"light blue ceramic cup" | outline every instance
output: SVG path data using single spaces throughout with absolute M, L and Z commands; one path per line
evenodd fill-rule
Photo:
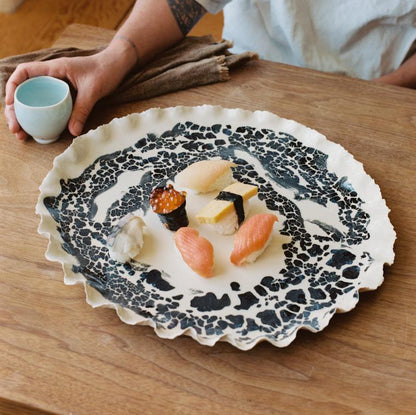
M 51 143 L 57 140 L 66 127 L 72 111 L 72 100 L 69 87 L 67 83 L 59 79 L 47 76 L 39 76 L 27 80 L 18 86 L 15 91 L 14 100 L 14 107 L 17 120 L 24 131 L 33 137 L 38 143 L 45 144 Z

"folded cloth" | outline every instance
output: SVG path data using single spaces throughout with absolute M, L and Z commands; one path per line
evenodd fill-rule
M 257 54 L 252 52 L 234 55 L 227 50 L 232 46 L 231 42 L 224 40 L 217 42 L 210 36 L 195 37 L 189 36 L 160 55 L 150 62 L 142 67 L 139 65 L 127 75 L 118 88 L 109 96 L 105 98 L 106 102 L 118 104 L 145 99 L 171 92 L 192 87 L 228 80 L 230 68 L 257 58 Z M 33 61 L 45 61 L 61 57 L 88 56 L 96 53 L 103 49 L 104 46 L 92 49 L 64 48 L 49 48 L 21 55 L 0 59 L 0 100 L 4 104 L 6 82 L 19 63 Z

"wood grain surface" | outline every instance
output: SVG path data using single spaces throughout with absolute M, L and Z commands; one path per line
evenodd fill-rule
M 0 59 L 4 57 L 27 52 L 48 47 L 57 40 L 68 25 L 73 24 L 86 24 L 111 29 L 117 29 L 125 20 L 134 4 L 134 0 L 124 0 L 115 2 L 110 0 L 71 1 L 67 0 L 27 0 L 12 14 L 0 14 Z M 199 36 L 211 33 L 217 39 L 221 39 L 223 23 L 223 15 L 221 11 L 217 15 L 207 14 L 197 23 L 189 35 Z
M 66 135 L 54 144 L 43 146 L 31 141 L 19 144 L 7 130 L 4 117 L 0 117 L 0 196 L 1 277 L 0 282 L 0 393 L 5 411 L 31 408 L 61 414 L 405 414 L 414 414 L 416 390 L 416 316 L 415 307 L 416 281 L 416 222 L 414 210 L 416 151 L 416 91 L 336 76 L 258 60 L 233 71 L 229 82 L 197 88 L 114 108 L 99 107 L 94 110 L 86 129 L 94 128 L 116 117 L 150 108 L 181 105 L 220 104 L 226 107 L 268 110 L 316 129 L 351 152 L 378 184 L 391 210 L 390 217 L 398 236 L 395 247 L 396 257 L 394 265 L 385 269 L 385 282 L 377 291 L 361 293 L 359 304 L 351 312 L 335 315 L 327 328 L 316 335 L 303 330 L 289 347 L 280 350 L 265 342 L 245 353 L 224 342 L 213 347 L 202 346 L 188 337 L 166 340 L 158 338 L 150 327 L 124 325 L 112 309 L 93 309 L 87 304 L 82 286 L 64 286 L 61 266 L 44 258 L 47 240 L 37 234 L 38 218 L 35 213 L 39 185 L 52 166 L 54 158 L 69 146 L 72 138 Z M 111 37 L 111 32 L 78 26 L 67 29 L 59 43 L 87 47 Z
M 26 0 L 13 14 L 0 14 L 0 58 L 12 55 L 19 54 L 51 46 L 67 26 L 73 23 L 87 24 L 110 29 L 115 29 L 122 22 L 134 3 L 134 0 L 79 0 L 75 1 L 69 0 Z

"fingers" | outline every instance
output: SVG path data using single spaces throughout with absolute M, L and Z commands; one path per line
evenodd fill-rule
M 5 115 L 8 125 L 9 129 L 13 134 L 17 133 L 20 129 L 20 127 L 16 119 L 13 105 L 6 105 L 5 108 Z
M 29 78 L 26 68 L 22 65 L 18 65 L 16 69 L 12 74 L 8 80 L 6 84 L 6 94 L 5 101 L 6 105 L 12 105 L 14 101 L 14 94 L 16 89 L 18 85 L 24 81 Z
M 81 134 L 87 119 L 91 112 L 96 102 L 110 91 L 115 88 L 118 79 L 111 70 L 108 65 L 102 65 L 101 58 L 98 53 L 97 56 L 78 58 L 62 58 L 46 62 L 34 62 L 19 65 L 16 70 L 9 79 L 6 86 L 6 108 L 5 113 L 10 130 L 20 138 L 24 137 L 24 132 L 20 129 L 15 116 L 13 104 L 15 91 L 18 85 L 30 78 L 36 76 L 47 75 L 66 80 L 70 82 L 77 93 L 71 117 L 68 124 L 68 129 L 72 135 L 77 136 Z
M 81 134 L 87 119 L 91 112 L 97 100 L 94 95 L 89 93 L 88 89 L 79 89 L 74 105 L 71 117 L 68 124 L 68 129 L 72 135 L 77 136 Z
M 28 135 L 24 130 L 20 129 L 17 133 L 15 133 L 16 138 L 20 141 L 25 141 L 28 137 Z
M 20 128 L 20 126 L 17 121 L 14 111 L 14 109 L 13 105 L 6 105 L 5 108 L 5 114 L 9 129 L 15 135 L 17 139 L 22 141 L 26 139 L 28 136 L 26 132 Z
M 6 84 L 6 97 L 5 99 L 6 105 L 11 105 L 14 100 L 14 93 L 18 85 L 28 79 L 32 77 L 46 75 L 53 76 L 59 78 L 63 78 L 65 73 L 63 70 L 62 59 L 55 59 L 57 60 L 46 62 L 34 62 L 19 64 L 8 80 Z
M 37 76 L 46 75 L 62 78 L 64 77 L 64 67 L 62 58 L 57 60 L 48 62 L 35 62 L 19 64 L 6 83 L 5 108 L 5 115 L 10 131 L 20 140 L 24 140 L 28 137 L 27 133 L 23 131 L 17 121 L 14 110 L 14 96 L 17 86 L 29 78 Z

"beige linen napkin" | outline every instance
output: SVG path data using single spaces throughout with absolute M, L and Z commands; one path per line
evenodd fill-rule
M 149 63 L 130 72 L 115 92 L 105 98 L 106 102 L 118 104 L 145 99 L 171 92 L 192 87 L 229 80 L 229 68 L 257 58 L 257 54 L 250 52 L 232 55 L 228 50 L 233 44 L 225 40 L 216 43 L 211 36 L 195 37 L 189 36 L 157 57 Z M 5 85 L 9 77 L 19 63 L 33 61 L 45 61 L 59 57 L 86 56 L 94 54 L 103 49 L 102 47 L 87 50 L 74 48 L 49 48 L 21 55 L 0 59 L 0 100 L 4 105 Z

